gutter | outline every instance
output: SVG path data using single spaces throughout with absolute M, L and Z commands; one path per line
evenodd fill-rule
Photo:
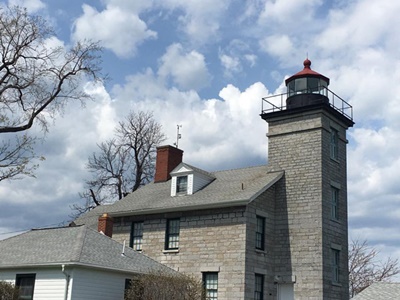
M 66 278 L 66 285 L 65 289 L 64 300 L 68 300 L 69 285 L 70 279 L 70 274 L 68 274 L 65 270 L 65 265 L 63 265 L 65 264 L 61 265 L 63 275 L 64 274 Z

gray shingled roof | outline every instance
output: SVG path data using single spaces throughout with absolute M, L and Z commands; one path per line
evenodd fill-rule
M 75 224 L 85 224 L 89 226 L 95 226 L 99 216 L 106 212 L 112 216 L 135 215 L 155 213 L 161 213 L 173 211 L 183 211 L 214 208 L 227 207 L 237 205 L 246 205 L 279 180 L 283 175 L 283 171 L 273 172 L 269 172 L 268 165 L 231 170 L 209 173 L 216 178 L 207 186 L 192 195 L 187 195 L 171 196 L 171 181 L 155 183 L 150 183 L 111 205 L 100 206 L 77 219 Z
M 67 265 L 76 265 L 134 273 L 146 273 L 161 270 L 169 272 L 173 270 L 136 251 L 128 247 L 125 247 L 125 255 L 121 255 L 123 249 L 123 245 L 104 235 L 85 226 L 77 226 L 75 227 L 68 227 L 44 229 L 35 229 L 25 233 L 0 241 L 0 269 L 22 267 L 36 266 Z
M 378 283 L 374 283 L 370 286 L 354 297 L 353 296 L 352 300 L 399 300 L 400 298 L 400 283 L 399 283 L 376 282 Z

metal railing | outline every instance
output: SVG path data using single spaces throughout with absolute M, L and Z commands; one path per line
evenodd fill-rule
M 310 92 L 313 94 L 320 94 L 328 98 L 330 106 L 343 115 L 349 119 L 353 121 L 353 109 L 351 105 L 326 87 L 324 87 L 318 91 Z M 287 93 L 279 94 L 262 98 L 261 113 L 263 114 L 268 113 L 285 110 L 286 108 L 286 101 L 288 97 Z M 307 89 L 303 91 L 299 91 L 297 95 L 310 93 Z

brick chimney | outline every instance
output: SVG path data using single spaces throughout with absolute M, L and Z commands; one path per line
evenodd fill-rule
M 103 215 L 99 217 L 98 222 L 98 231 L 103 233 L 111 238 L 112 237 L 113 229 L 113 218 L 106 213 L 103 214 Z
M 163 182 L 168 180 L 172 177 L 168 174 L 182 162 L 183 151 L 175 147 L 168 145 L 164 146 L 157 147 L 156 169 L 154 178 L 154 182 Z

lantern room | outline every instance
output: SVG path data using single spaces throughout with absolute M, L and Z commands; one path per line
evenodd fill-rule
M 287 79 L 285 81 L 287 88 L 287 96 L 286 105 L 288 109 L 311 105 L 321 103 L 329 103 L 329 100 L 327 96 L 327 88 L 329 84 L 329 78 L 326 77 L 316 72 L 311 69 L 311 61 L 307 58 L 304 62 L 304 69 Z

